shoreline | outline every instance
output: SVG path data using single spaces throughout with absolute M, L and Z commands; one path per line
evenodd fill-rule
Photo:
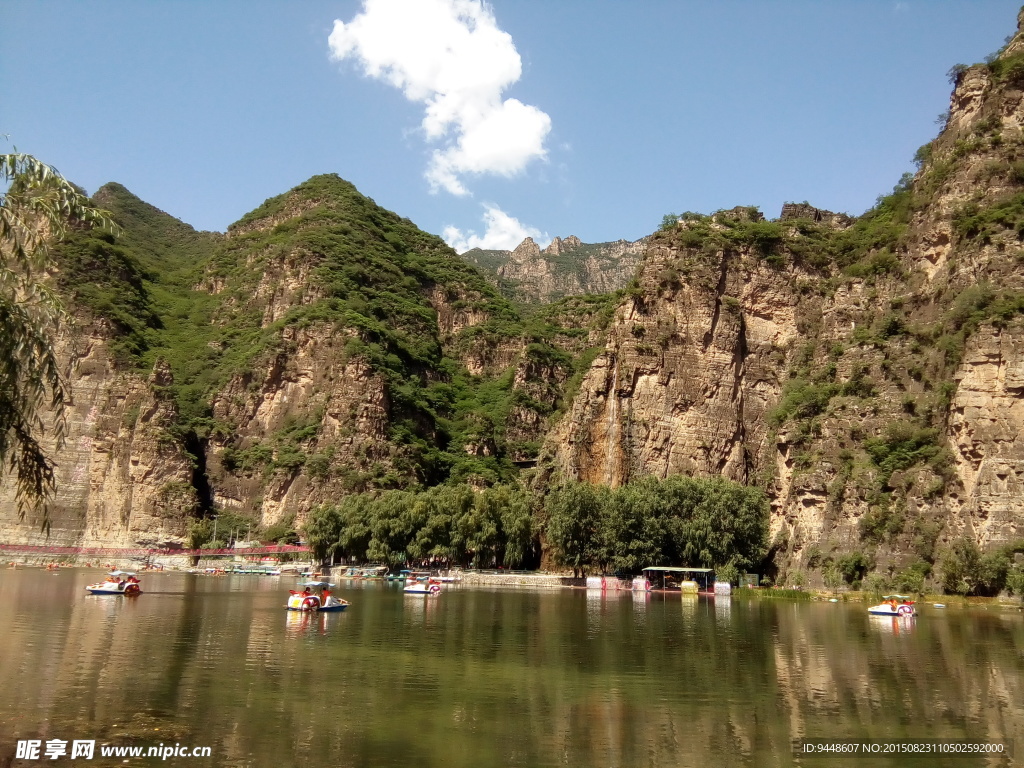
M 204 573 L 205 569 L 239 565 L 247 561 L 230 562 L 203 560 L 193 566 L 190 557 L 159 558 L 161 562 L 143 563 L 133 560 L 112 560 L 104 562 L 68 562 L 80 558 L 24 555 L 4 558 L 2 570 L 30 569 L 51 570 L 69 568 L 101 571 L 108 570 L 131 570 L 148 573 L 171 572 L 190 572 L 198 575 L 221 576 L 225 573 Z M 576 589 L 596 593 L 681 595 L 685 593 L 674 590 L 587 589 L 586 577 L 546 572 L 460 571 L 457 584 L 474 587 L 482 586 L 512 589 Z M 867 603 L 877 601 L 882 595 L 860 591 L 799 590 L 761 587 L 757 588 L 736 587 L 731 590 L 731 598 L 766 600 Z M 912 597 L 918 605 L 954 609 L 978 608 L 1023 611 L 1024 602 L 1014 596 L 981 597 L 928 593 Z M 316 568 L 307 563 L 280 563 L 281 576 L 265 576 L 271 578 L 295 576 Z M 350 580 L 342 576 L 349 566 L 335 566 L 321 570 L 322 576 L 340 584 Z

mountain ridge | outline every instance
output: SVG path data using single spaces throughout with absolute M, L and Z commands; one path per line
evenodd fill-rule
M 589 294 L 609 293 L 624 288 L 632 277 L 640 261 L 647 238 L 632 242 L 625 240 L 591 244 L 584 243 L 574 234 L 563 239 L 556 237 L 542 250 L 529 235 L 512 251 L 473 249 L 461 254 L 461 258 L 479 268 L 510 299 L 528 304 L 547 304 L 564 297 Z
M 838 568 L 851 584 L 873 576 L 909 590 L 952 571 L 943 559 L 963 541 L 989 556 L 1005 578 L 1024 518 L 1024 170 L 1024 39 L 1019 32 L 992 61 L 956 70 L 947 123 L 917 154 L 918 169 L 856 219 L 792 202 L 772 221 L 750 206 L 672 218 L 642 241 L 594 244 L 558 237 L 543 251 L 529 238 L 511 251 L 457 253 L 331 173 L 314 177 L 247 213 L 224 234 L 198 233 L 112 184 L 97 193 L 125 224 L 122 237 L 80 231 L 56 248 L 58 286 L 76 312 L 77 369 L 69 446 L 60 456 L 54 535 L 71 542 L 111 545 L 187 541 L 194 522 L 219 513 L 267 527 L 303 522 L 320 505 L 336 498 L 449 484 L 530 486 L 538 498 L 569 479 L 616 487 L 647 476 L 721 477 L 765 490 L 771 500 L 772 549 L 764 567 L 784 582 L 802 574 L 817 585 Z M 0 522 L 8 539 L 38 540 L 38 531 L 5 513 Z M 968 590 L 998 591 L 995 577 Z

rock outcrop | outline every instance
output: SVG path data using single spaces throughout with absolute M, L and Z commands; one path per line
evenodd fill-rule
M 70 546 L 143 547 L 179 546 L 184 543 L 190 518 L 200 504 L 193 481 L 193 459 L 170 431 L 177 417 L 174 403 L 168 397 L 166 388 L 171 382 L 170 370 L 160 361 L 148 378 L 118 371 L 108 346 L 109 329 L 98 323 L 80 327 L 77 337 L 79 360 L 74 378 L 73 401 L 69 409 L 66 445 L 56 452 L 51 439 L 45 442 L 56 461 L 57 495 L 49 505 L 50 531 L 43 530 L 41 512 L 30 512 L 20 520 L 10 484 L 0 486 L 0 526 L 5 543 L 53 544 Z
M 1024 187 L 1016 166 L 1024 155 L 1024 44 L 1019 33 L 993 63 L 969 68 L 958 76 L 945 131 L 919 153 L 922 168 L 875 211 L 858 221 L 804 204 L 787 204 L 779 220 L 767 223 L 743 208 L 684 220 L 652 238 L 637 283 L 615 313 L 606 351 L 594 362 L 566 419 L 555 428 L 544 450 L 549 471 L 613 486 L 643 474 L 721 475 L 765 487 L 773 498 L 774 557 L 781 570 L 814 569 L 825 558 L 858 551 L 889 575 L 920 562 L 932 563 L 943 544 L 965 536 L 990 551 L 1020 540 L 1023 530 L 1024 395 L 1021 355 L 1024 348 L 1024 278 L 1021 273 Z
M 575 235 L 564 238 L 556 237 L 543 251 L 532 238 L 528 237 L 512 251 L 485 251 L 474 249 L 462 254 L 462 258 L 491 275 L 494 283 L 515 299 L 532 303 L 546 304 L 564 297 L 612 292 L 625 287 L 635 273 L 644 252 L 646 239 L 632 242 L 624 240 L 606 243 L 584 244 Z
M 616 486 L 642 475 L 722 476 L 765 489 L 772 501 L 772 559 L 783 574 L 805 569 L 820 580 L 822 563 L 855 554 L 889 576 L 930 570 L 943 546 L 964 536 L 990 552 L 1024 536 L 1024 39 L 1019 32 L 993 61 L 958 71 L 945 129 L 918 153 L 919 170 L 859 219 L 789 202 L 775 221 L 748 207 L 680 218 L 642 241 L 586 244 L 576 237 L 556 238 L 543 250 L 529 237 L 513 251 L 470 251 L 460 260 L 438 240 L 378 206 L 336 176 L 316 177 L 243 218 L 198 257 L 175 256 L 161 308 L 147 291 L 172 239 L 200 237 L 178 221 L 150 244 L 144 235 L 157 215 L 132 205 L 150 220 L 122 240 L 153 259 L 105 280 L 130 286 L 131 303 L 114 306 L 117 293 L 80 295 L 77 368 L 68 444 L 58 457 L 60 492 L 53 506 L 51 542 L 134 546 L 183 542 L 191 516 L 230 510 L 263 527 L 303 517 L 316 505 L 356 492 L 460 480 L 479 485 L 513 479 L 518 468 L 534 467 L 535 488 L 564 476 Z M 17 521 L 9 485 L 4 485 L 4 540 L 39 541 L 38 523 Z M 533 306 L 525 313 L 468 264 L 477 264 L 506 295 Z

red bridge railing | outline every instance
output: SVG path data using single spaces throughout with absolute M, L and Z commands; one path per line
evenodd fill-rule
M 168 549 L 154 548 L 115 548 L 11 544 L 0 544 L 0 553 L 55 555 L 77 555 L 123 557 L 174 556 L 203 556 L 233 555 L 244 556 L 308 553 L 311 549 L 305 546 L 291 545 L 278 545 L 242 548 L 204 549 L 172 548 Z

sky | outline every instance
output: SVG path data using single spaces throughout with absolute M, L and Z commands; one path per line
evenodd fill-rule
M 349 0 L 259 1 L 4 0 L 0 5 L 1 152 L 28 151 L 91 193 L 110 180 L 198 229 L 221 231 L 263 202 L 317 174 L 337 173 L 371 198 L 457 247 L 512 248 L 528 235 L 544 246 L 553 236 L 578 235 L 585 243 L 639 238 L 656 230 L 665 214 L 753 205 L 775 219 L 785 201 L 797 201 L 857 216 L 910 170 L 916 149 L 938 134 L 937 116 L 949 107 L 949 67 L 983 61 L 1015 30 L 1020 0 L 703 0 L 546 0 Z

